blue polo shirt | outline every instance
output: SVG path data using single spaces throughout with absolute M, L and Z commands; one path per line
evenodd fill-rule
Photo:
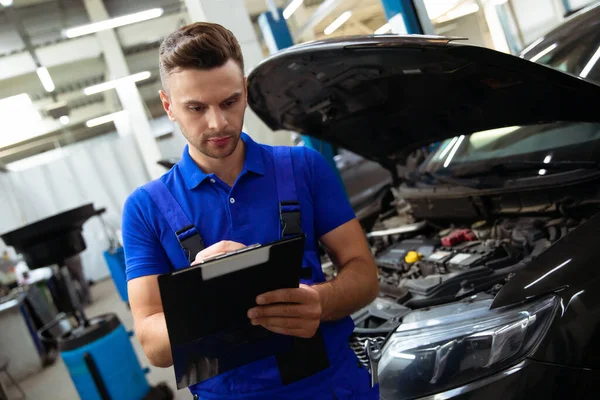
M 191 158 L 186 145 L 181 161 L 160 178 L 173 194 L 200 233 L 206 247 L 225 239 L 246 244 L 274 242 L 280 238 L 280 224 L 274 159 L 271 146 L 256 143 L 246 134 L 242 132 L 241 139 L 245 145 L 245 160 L 242 172 L 231 188 L 213 174 L 205 174 Z M 313 278 L 307 283 L 323 281 L 317 241 L 322 236 L 354 218 L 354 214 L 341 183 L 326 161 L 317 151 L 304 147 L 293 147 L 291 151 L 297 198 L 301 205 L 302 228 L 306 236 L 304 264 L 313 268 Z M 127 280 L 147 275 L 160 274 L 188 266 L 188 261 L 165 217 L 160 212 L 145 190 L 138 187 L 125 202 L 122 226 Z M 365 371 L 358 371 L 355 356 L 349 348 L 348 339 L 354 327 L 350 316 L 339 321 L 323 322 L 321 326 L 331 366 L 345 364 L 343 369 L 333 367 L 329 370 L 301 381 L 302 387 L 324 385 L 333 379 L 326 376 L 336 376 L 338 389 L 357 393 L 368 376 Z M 281 383 L 274 359 L 266 359 L 219 375 L 190 388 L 194 392 L 214 398 L 231 398 L 240 393 L 254 393 L 260 398 L 274 398 L 273 392 Z M 285 389 L 300 392 L 296 383 Z M 331 395 L 336 390 L 328 387 L 323 390 Z
M 213 174 L 205 174 L 191 158 L 186 145 L 180 162 L 160 178 L 180 202 L 182 208 L 199 231 L 206 247 L 223 240 L 231 240 L 247 245 L 258 243 L 268 243 L 280 239 L 280 226 L 277 191 L 272 150 L 269 146 L 256 143 L 247 134 L 242 133 L 241 137 L 246 147 L 246 156 L 242 172 L 231 188 Z M 168 223 L 144 189 L 138 188 L 126 200 L 123 213 L 122 230 L 126 261 L 126 274 L 128 280 L 147 275 L 166 273 L 190 265 Z M 316 151 L 303 147 L 292 147 L 292 156 L 297 194 L 301 207 L 302 227 L 306 237 L 306 251 L 316 252 L 318 238 L 354 218 L 354 214 L 341 183 L 323 157 Z

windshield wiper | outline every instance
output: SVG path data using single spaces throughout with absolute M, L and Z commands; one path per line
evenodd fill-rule
M 596 170 L 600 170 L 600 164 L 592 161 L 556 161 L 552 162 L 532 161 L 509 161 L 507 162 L 486 164 L 478 166 L 476 170 L 471 169 L 467 169 L 463 172 L 460 171 L 464 168 L 451 169 L 450 167 L 447 171 L 448 174 L 456 178 L 472 177 L 486 175 L 501 175 L 512 172 L 532 170 L 558 170 L 567 171 L 581 169 Z
M 449 184 L 455 186 L 461 186 L 470 188 L 479 189 L 484 186 L 483 182 L 479 179 L 468 179 L 454 178 L 454 177 L 437 174 L 432 173 L 427 171 L 414 171 L 409 174 L 408 179 L 414 182 L 421 182 L 427 184 L 434 185 L 442 183 Z

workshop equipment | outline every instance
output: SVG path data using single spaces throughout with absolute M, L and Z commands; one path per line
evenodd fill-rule
M 117 399 L 172 399 L 173 394 L 170 388 L 163 383 L 151 389 L 145 377 L 150 369 L 142 369 L 130 341 L 133 332 L 127 332 L 121 322 L 116 315 L 111 313 L 95 317 L 87 320 L 81 325 L 69 319 L 69 315 L 64 314 L 55 321 L 41 329 L 38 334 L 42 340 L 56 343 L 65 364 L 78 393 L 82 399 L 98 400 Z M 58 328 L 59 333 L 50 334 L 52 330 Z
M 163 384 L 151 388 L 145 377 L 146 371 L 142 370 L 130 340 L 131 334 L 127 333 L 115 314 L 106 314 L 88 319 L 73 285 L 69 271 L 65 264 L 65 260 L 80 253 L 87 248 L 82 233 L 82 227 L 86 220 L 104 211 L 95 209 L 91 203 L 78 208 L 59 214 L 0 236 L 8 246 L 13 246 L 32 270 L 50 265 L 58 265 L 54 278 L 56 282 L 55 302 L 62 313 L 53 321 L 38 330 L 37 335 L 41 341 L 54 343 L 57 347 L 81 398 L 87 400 L 108 400 L 112 399 L 135 400 L 169 400 L 174 397 L 170 388 Z
M 382 354 L 381 344 L 376 340 L 369 338 L 367 338 L 364 343 L 365 352 L 369 360 L 369 370 L 371 377 L 371 386 L 374 387 L 378 384 L 378 365 L 381 358 Z
M 125 256 L 123 247 L 121 247 L 107 249 L 104 253 L 104 257 L 111 274 L 113 282 L 121 298 L 127 305 L 129 307 L 128 293 L 127 288 Z
M 127 305 L 129 308 L 126 273 L 126 267 L 124 249 L 120 242 L 114 228 L 113 230 L 102 216 L 106 209 L 100 209 L 97 214 L 103 226 L 109 242 L 109 247 L 103 254 L 105 260 L 110 272 L 114 284 L 121 298 Z

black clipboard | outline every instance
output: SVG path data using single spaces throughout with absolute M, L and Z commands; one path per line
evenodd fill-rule
M 302 276 L 302 262 L 304 250 L 305 236 L 301 235 L 260 246 L 255 246 L 216 258 L 201 264 L 159 276 L 158 283 L 170 341 L 177 388 L 181 389 L 254 361 L 289 351 L 293 345 L 292 337 L 273 333 L 260 326 L 253 326 L 247 316 L 247 311 L 256 305 L 255 299 L 260 294 L 277 289 L 298 287 Z

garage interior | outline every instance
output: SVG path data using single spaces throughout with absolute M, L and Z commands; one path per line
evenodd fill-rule
M 211 0 L 0 0 L 0 236 L 0 314 L 0 399 L 81 399 L 69 373 L 68 367 L 55 346 L 41 340 L 37 332 L 60 315 L 59 310 L 81 312 L 80 321 L 115 313 L 129 337 L 147 386 L 171 392 L 175 399 L 191 399 L 189 391 L 176 389 L 173 369 L 151 367 L 133 330 L 133 319 L 125 286 L 121 224 L 125 200 L 138 187 L 166 173 L 180 159 L 186 141 L 178 125 L 168 119 L 158 94 L 162 87 L 158 67 L 158 53 L 161 42 L 172 31 L 200 19 L 197 7 L 204 7 L 208 21 L 229 24 L 222 11 L 210 12 Z M 573 14 L 596 2 L 588 0 L 230 0 L 231 22 L 241 17 L 245 22 L 241 44 L 247 60 L 246 74 L 275 52 L 264 17 L 281 11 L 294 45 L 344 37 L 419 34 L 458 38 L 463 43 L 517 56 L 564 22 Z M 382 223 L 382 215 L 398 208 L 395 177 L 380 164 L 341 147 L 333 146 L 330 160 L 343 182 L 354 209 L 365 215 L 368 239 L 420 230 L 418 221 L 396 219 Z M 273 131 L 249 108 L 245 127 L 255 140 L 270 145 L 310 146 L 322 151 L 327 142 L 314 142 L 303 132 L 287 130 Z M 72 29 L 125 16 L 133 18 L 97 33 L 79 34 Z M 494 131 L 479 137 L 478 147 L 509 131 Z M 369 361 L 357 338 L 355 348 L 360 360 L 368 367 Z M 323 255 L 323 269 L 326 276 L 334 275 L 332 263 Z M 406 15 L 392 13 L 395 3 L 407 8 Z M 24 255 L 8 242 L 17 243 L 29 252 Z M 458 147 L 462 139 L 454 138 L 447 148 Z M 462 241 L 464 237 L 455 232 L 452 240 Z M 434 204 L 423 202 L 421 207 L 433 209 Z M 461 210 L 459 201 L 448 206 Z M 415 20 L 420 31 L 411 31 Z M 36 249 L 33 242 L 45 244 Z M 68 299 L 60 305 L 57 298 Z

